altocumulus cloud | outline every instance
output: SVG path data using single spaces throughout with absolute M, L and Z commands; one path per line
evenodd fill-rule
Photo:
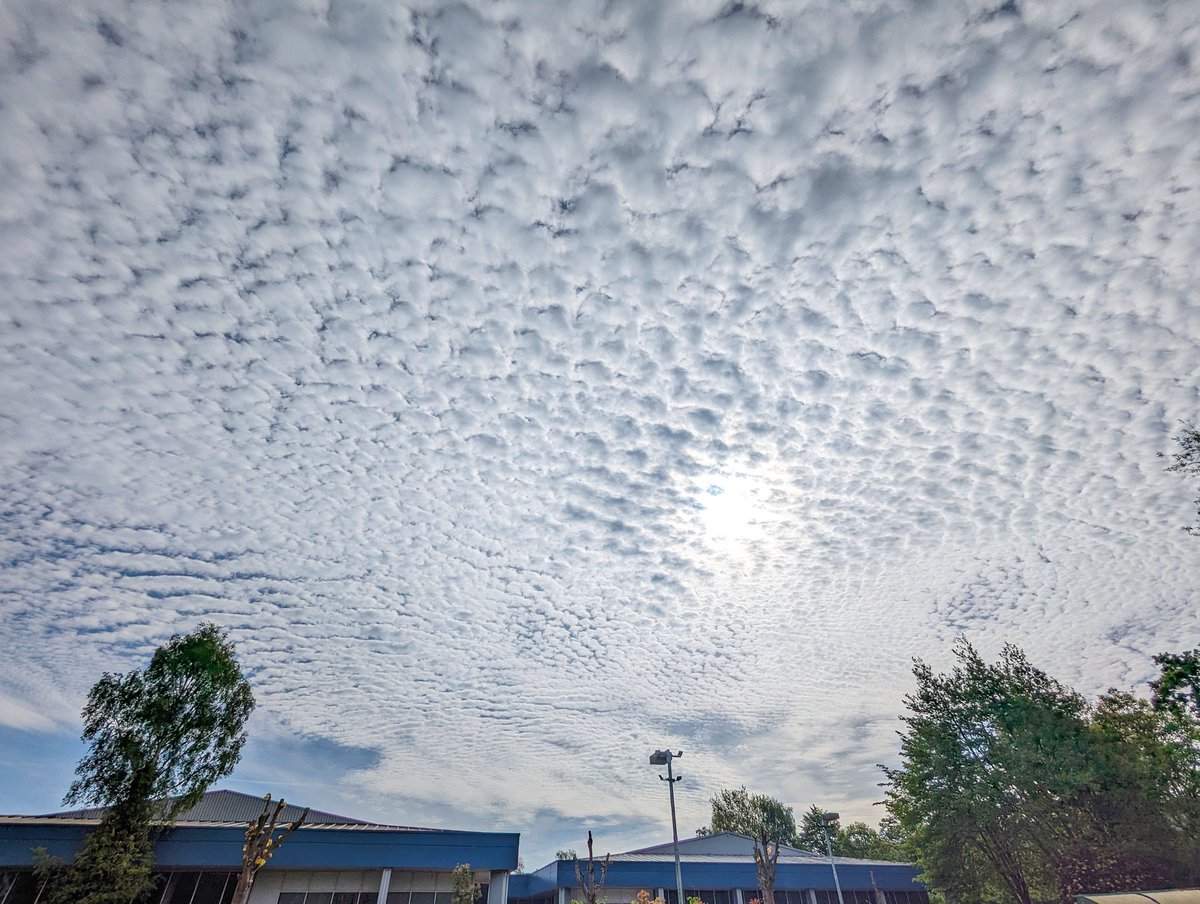
M 952 637 L 964 632 L 989 652 L 1008 639 L 1087 692 L 1145 679 L 1151 652 L 1192 644 L 1200 549 L 1181 532 L 1190 497 L 1154 456 L 1200 407 L 1195 248 L 1200 244 L 1200 33 L 1193 3 L 1050 2 L 508 3 L 402 5 L 394 2 L 10 3 L 0 8 L 0 353 L 3 490 L 0 721 L 15 730 L 66 730 L 100 669 L 125 669 L 170 634 L 207 617 L 231 628 L 261 699 L 256 732 L 358 752 L 342 788 L 386 819 L 551 826 L 576 818 L 635 834 L 664 816 L 644 753 L 666 742 L 690 751 L 684 825 L 704 820 L 704 796 L 742 780 L 803 806 L 812 799 L 868 816 L 914 653 L 944 664 Z

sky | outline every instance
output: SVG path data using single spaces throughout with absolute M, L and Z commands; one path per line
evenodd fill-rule
M 0 8 L 0 813 L 55 811 L 71 780 L 85 694 L 101 673 L 141 667 L 159 643 L 208 619 L 227 629 L 258 697 L 246 756 L 222 786 L 397 824 L 520 831 L 531 868 L 594 831 L 598 850 L 621 850 L 670 838 L 666 790 L 647 758 L 659 746 L 683 750 L 678 798 L 682 834 L 706 822 L 710 796 L 735 786 L 877 822 L 881 763 L 894 764 L 913 656 L 945 669 L 960 635 L 991 657 L 1009 642 L 1081 693 L 1145 686 L 1154 653 L 1196 646 L 1200 540 L 1187 535 L 1197 489 L 1162 468 L 1182 423 L 1200 418 L 1200 20 L 1191 1 L 981 0 L 402 4 L 393 0 L 5 1 Z

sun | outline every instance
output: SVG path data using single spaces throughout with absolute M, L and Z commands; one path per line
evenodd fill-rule
M 713 544 L 726 549 L 752 545 L 768 538 L 770 525 L 777 519 L 771 509 L 769 487 L 762 481 L 745 474 L 722 473 L 705 474 L 698 482 L 699 490 L 698 500 L 699 520 L 703 536 Z

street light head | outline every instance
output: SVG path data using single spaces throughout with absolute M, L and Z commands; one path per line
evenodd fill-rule
M 827 823 L 837 822 L 840 818 L 840 814 L 836 812 L 826 812 L 822 814 L 823 821 Z
M 666 765 L 671 761 L 672 755 L 669 750 L 657 750 L 650 755 L 649 764 L 659 766 Z

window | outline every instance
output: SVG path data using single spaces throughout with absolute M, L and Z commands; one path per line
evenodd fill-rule
M 237 884 L 237 874 L 233 872 L 219 871 L 189 872 L 160 873 L 161 885 L 161 892 L 158 897 L 150 899 L 160 904 L 228 904 L 232 899 Z
M 877 904 L 875 893 L 869 889 L 842 889 L 842 896 L 845 904 Z M 817 889 L 815 893 L 817 904 L 839 904 L 837 892 L 833 889 Z
M 699 897 L 706 904 L 737 904 L 736 891 L 729 889 L 690 889 L 684 888 L 685 898 Z M 675 904 L 678 897 L 676 889 L 664 889 L 667 904 Z M 784 903 L 778 898 L 778 891 L 776 904 Z M 747 903 L 750 898 L 746 898 Z
M 377 904 L 378 898 L 377 892 L 288 892 L 280 893 L 276 904 Z M 389 904 L 393 904 L 393 897 L 389 894 L 388 899 Z
M 929 900 L 927 892 L 923 890 L 915 889 L 913 890 L 900 890 L 887 892 L 885 896 L 888 904 L 928 904 Z

